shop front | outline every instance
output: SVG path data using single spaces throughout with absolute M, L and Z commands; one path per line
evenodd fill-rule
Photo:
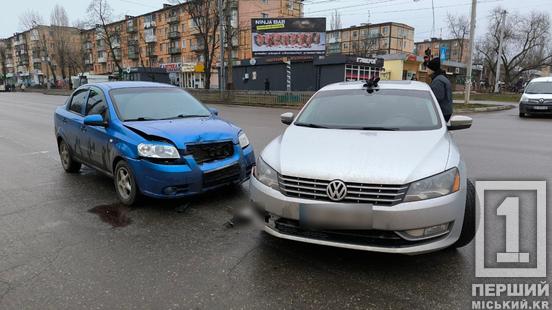
M 169 76 L 170 84 L 177 86 L 182 87 L 182 79 L 181 77 L 182 63 L 168 63 L 164 64 L 161 64 L 160 67 L 164 69 L 165 69 Z
M 204 66 L 200 64 L 190 63 L 184 63 L 181 67 L 181 87 L 188 88 L 196 88 L 196 89 L 205 87 L 205 81 Z

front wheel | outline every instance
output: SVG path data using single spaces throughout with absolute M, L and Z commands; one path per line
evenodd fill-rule
M 476 198 L 475 191 L 475 187 L 473 183 L 468 178 L 467 183 L 467 191 L 463 224 L 460 237 L 453 246 L 453 247 L 457 248 L 465 246 L 469 244 L 473 239 L 475 235 L 476 217 L 476 204 L 475 200 Z
M 74 160 L 69 147 L 65 142 L 66 141 L 61 140 L 59 144 L 59 152 L 62 166 L 66 172 L 71 173 L 77 173 L 80 171 L 82 164 Z
M 125 161 L 120 161 L 116 166 L 114 177 L 114 182 L 117 195 L 119 200 L 125 205 L 130 206 L 134 204 L 139 199 L 140 193 L 135 180 L 134 176 L 130 167 Z
M 526 113 L 520 111 L 519 113 L 519 117 L 521 118 L 525 118 L 526 117 Z

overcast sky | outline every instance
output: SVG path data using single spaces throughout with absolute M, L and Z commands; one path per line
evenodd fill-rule
M 349 26 L 366 22 L 376 23 L 392 21 L 405 23 L 415 27 L 415 39 L 419 41 L 431 36 L 433 22 L 431 4 L 432 0 L 305 0 L 305 16 L 314 17 L 328 17 L 328 21 L 333 10 L 337 8 L 342 16 L 343 26 Z M 44 21 L 48 22 L 50 13 L 53 7 L 57 3 L 65 7 L 71 20 L 86 19 L 86 11 L 89 1 L 85 0 L 26 0 L 24 1 L 6 1 L 1 11 L 0 26 L 0 37 L 9 37 L 15 32 L 21 30 L 19 23 L 19 16 L 29 8 L 34 9 L 43 14 Z M 552 0 L 479 0 L 478 11 L 478 35 L 485 30 L 489 13 L 493 8 L 500 5 L 510 11 L 524 13 L 534 10 L 545 11 L 552 15 Z M 434 0 L 435 6 L 435 20 L 436 28 L 435 35 L 446 37 L 447 33 L 445 20 L 448 13 L 470 15 L 471 0 Z M 108 0 L 116 14 L 122 16 L 126 14 L 137 15 L 161 8 L 163 3 L 168 2 L 161 0 Z

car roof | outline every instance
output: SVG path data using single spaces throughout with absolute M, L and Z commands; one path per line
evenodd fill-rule
M 106 82 L 92 83 L 84 85 L 85 87 L 90 86 L 95 86 L 108 91 L 113 89 L 132 88 L 174 88 L 175 86 L 168 84 L 151 82 L 131 81 L 122 81 L 120 82 Z
M 552 77 L 539 77 L 541 78 L 536 78 L 531 80 L 530 83 L 537 82 L 552 82 Z
M 379 89 L 387 89 L 410 90 L 414 90 L 427 91 L 431 90 L 428 84 L 422 82 L 414 81 L 404 81 L 394 80 L 392 81 L 381 81 L 378 83 Z M 319 90 L 321 91 L 344 90 L 351 90 L 362 89 L 366 81 L 354 81 L 352 82 L 342 82 L 328 85 Z

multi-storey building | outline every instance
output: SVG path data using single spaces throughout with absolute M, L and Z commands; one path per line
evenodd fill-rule
M 112 43 L 107 45 L 106 35 L 100 25 L 92 29 L 82 31 L 82 40 L 86 70 L 95 74 L 110 74 L 118 72 L 119 67 L 123 70 L 133 67 L 164 67 L 169 71 L 172 82 L 184 87 L 201 88 L 205 85 L 205 72 L 203 51 L 206 47 L 194 22 L 183 3 L 178 5 L 164 5 L 161 9 L 138 16 L 126 16 L 124 20 L 117 21 L 106 26 Z M 227 53 L 233 60 L 251 58 L 251 19 L 262 17 L 300 17 L 302 13 L 302 0 L 227 0 L 225 12 L 227 24 L 232 27 L 232 31 L 226 31 L 229 35 Z M 216 66 L 219 61 L 219 55 L 218 49 L 214 54 L 211 79 L 211 86 L 218 83 Z
M 72 73 L 70 62 L 60 65 L 57 62 L 58 56 L 56 52 L 60 48 L 58 44 L 62 39 L 67 46 L 72 46 L 78 43 L 79 37 L 79 30 L 71 27 L 62 27 L 38 26 L 24 32 L 14 34 L 12 37 L 1 40 L 0 47 L 2 51 L 0 54 L 0 62 L 2 77 L 10 84 L 24 84 L 28 85 L 44 83 L 47 79 L 51 79 L 54 75 L 58 78 L 67 77 Z
M 469 40 L 465 39 L 448 39 L 433 38 L 420 42 L 415 42 L 415 52 L 417 56 L 424 56 L 427 49 L 431 49 L 431 54 L 435 57 L 441 57 L 441 59 L 463 63 L 467 63 L 467 59 L 469 54 L 468 47 L 469 49 Z
M 347 28 L 334 30 L 327 32 L 327 55 L 338 54 L 351 55 L 365 57 L 372 55 L 377 55 L 403 53 L 411 53 L 414 49 L 414 28 L 405 24 L 391 22 L 376 24 L 364 24 Z

